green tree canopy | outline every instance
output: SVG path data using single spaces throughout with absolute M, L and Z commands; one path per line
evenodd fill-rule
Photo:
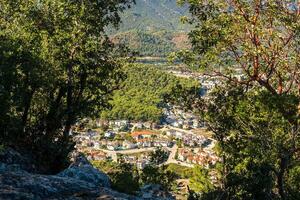
M 300 6 L 298 1 L 288 0 L 281 1 L 273 0 L 234 0 L 230 1 L 224 0 L 179 0 L 180 3 L 188 3 L 192 17 L 185 19 L 195 27 L 189 34 L 194 51 L 185 51 L 179 53 L 187 64 L 196 69 L 200 69 L 212 76 L 219 78 L 220 83 L 230 87 L 222 87 L 213 94 L 204 110 L 206 110 L 208 124 L 218 142 L 219 154 L 222 158 L 223 167 L 222 172 L 222 198 L 229 199 L 297 199 L 299 194 L 292 182 L 296 180 L 299 163 L 299 79 L 299 68 L 300 54 L 299 50 Z M 226 79 L 230 84 L 224 83 Z
M 206 119 L 210 129 L 214 132 L 214 136 L 218 142 L 218 152 L 223 161 L 223 168 L 221 169 L 222 179 L 222 184 L 228 199 L 290 199 L 299 198 L 299 190 L 295 189 L 294 181 L 299 177 L 298 171 L 299 165 L 299 149 L 300 145 L 299 130 L 294 128 L 298 119 L 298 109 L 299 99 L 292 95 L 274 96 L 269 92 L 264 90 L 258 91 L 253 89 L 245 93 L 244 89 L 226 89 L 222 88 L 216 92 L 213 101 L 209 104 Z
M 300 6 L 298 1 L 290 0 L 234 0 L 230 1 L 226 0 L 179 0 L 180 3 L 189 3 L 192 16 L 188 21 L 195 27 L 189 34 L 193 48 L 192 52 L 181 52 L 187 64 L 196 68 L 200 68 L 212 74 L 239 84 L 244 84 L 248 85 L 257 84 L 267 89 L 273 94 L 280 94 L 298 91 L 300 83 L 299 76 L 299 66 L 300 54 L 299 50 L 300 34 Z
M 35 152 L 38 158 L 42 159 L 46 168 L 54 166 L 61 167 L 63 159 L 71 148 L 69 133 L 72 125 L 78 118 L 87 114 L 92 115 L 107 105 L 107 97 L 113 88 L 119 76 L 120 59 L 121 53 L 111 43 L 105 33 L 104 28 L 111 24 L 117 26 L 120 21 L 119 13 L 128 7 L 134 1 L 130 0 L 104 1 L 106 0 L 94 1 L 44 0 L 40 1 L 34 0 L 18 0 L 14 1 L 4 0 L 0 2 L 0 57 L 0 98 L 1 102 L 0 137 L 7 145 L 28 149 Z
M 150 160 L 151 164 L 156 165 L 162 164 L 163 162 L 167 161 L 169 153 L 161 148 L 157 148 L 155 151 L 151 152 L 149 156 L 150 156 Z
M 182 103 L 185 99 L 184 95 L 191 91 L 195 94 L 194 98 L 197 94 L 199 98 L 199 83 L 195 80 L 176 77 L 152 65 L 146 65 L 137 64 L 133 65 L 129 65 L 123 68 L 126 78 L 120 85 L 120 88 L 114 92 L 112 100 L 110 102 L 113 108 L 108 109 L 101 113 L 101 117 L 107 119 L 123 119 L 139 121 L 146 121 L 159 122 L 163 115 L 162 109 L 166 104 L 168 102 L 172 100 L 172 103 L 177 104 Z
M 145 184 L 158 184 L 162 186 L 166 191 L 170 191 L 174 185 L 175 183 L 176 178 L 176 174 L 174 172 L 167 170 L 167 167 L 163 165 L 162 167 L 157 167 L 153 165 L 148 165 L 142 170 L 141 179 L 142 183 Z

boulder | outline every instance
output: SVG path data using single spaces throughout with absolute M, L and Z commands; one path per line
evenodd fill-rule
M 13 200 L 22 199 L 26 200 L 37 199 L 35 200 L 44 199 L 75 199 L 86 196 L 87 197 L 93 198 L 97 197 L 99 193 L 98 188 L 94 185 L 87 182 L 69 178 L 65 178 L 57 176 L 43 175 L 31 174 L 25 171 L 20 170 L 18 171 L 7 171 L 0 174 L 0 199 L 6 200 Z
M 5 148 L 4 150 L 0 151 L 0 163 L 4 163 L 8 165 L 15 165 L 13 166 L 29 172 L 36 172 L 36 168 L 33 161 L 32 157 L 28 154 L 21 154 L 13 149 L 11 148 Z
M 110 200 L 108 199 L 116 200 L 137 200 L 141 199 L 129 195 L 120 193 L 112 190 L 112 189 L 93 184 L 96 182 L 90 182 L 70 177 L 58 175 L 48 175 L 32 174 L 23 170 L 19 168 L 14 168 L 13 166 L 0 163 L 0 200 L 45 200 L 43 199 L 51 200 Z
M 2 155 L 0 162 L 0 199 L 3 200 L 83 200 L 160 200 L 166 199 L 167 200 L 171 199 L 157 187 L 145 187 L 142 191 L 140 196 L 138 197 L 125 194 L 115 191 L 110 188 L 110 181 L 107 175 L 94 168 L 82 154 L 76 154 L 69 168 L 56 175 L 45 175 L 37 174 L 24 170 L 27 168 L 24 163 L 28 164 L 21 155 L 9 149 L 9 152 Z M 22 162 L 12 159 L 19 157 Z
M 174 198 L 169 192 L 163 190 L 163 189 L 160 185 L 156 184 L 148 184 L 141 188 L 139 195 L 142 199 L 149 200 L 175 200 L 175 196 Z
M 58 176 L 62 177 L 73 178 L 79 180 L 88 182 L 94 185 L 105 187 L 110 187 L 110 180 L 108 176 L 102 172 L 101 172 L 93 167 L 83 154 L 78 154 L 73 158 L 73 162 L 68 169 L 65 170 L 58 174 Z

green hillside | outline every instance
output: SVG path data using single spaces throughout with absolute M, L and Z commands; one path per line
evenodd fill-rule
M 163 30 L 152 31 L 134 30 L 119 33 L 113 36 L 112 39 L 115 43 L 119 43 L 124 44 L 129 47 L 133 50 L 138 52 L 142 56 L 154 56 L 163 57 L 167 56 L 171 52 L 176 51 L 180 49 L 186 49 L 190 47 L 188 40 L 187 34 Z
M 130 9 L 126 11 L 122 15 L 122 23 L 119 30 L 122 32 L 134 29 L 152 31 L 161 30 L 163 29 L 171 31 L 186 31 L 187 27 L 180 23 L 180 17 L 186 15 L 187 15 L 188 11 L 187 7 L 181 7 L 177 5 L 176 0 L 136 0 L 136 4 Z
M 135 51 L 139 52 L 141 56 L 161 56 L 163 57 L 174 51 L 181 49 L 185 49 L 189 47 L 189 43 L 187 41 L 187 32 L 189 31 L 189 27 L 180 22 L 180 18 L 188 13 L 187 7 L 181 7 L 176 4 L 176 0 L 137 0 L 134 6 L 122 14 L 122 23 L 118 30 L 111 30 L 111 36 L 114 42 L 125 44 Z
M 106 110 L 100 115 L 104 119 L 125 119 L 137 121 L 148 121 L 159 122 L 163 114 L 162 109 L 167 100 L 179 93 L 181 94 L 185 92 L 197 93 L 199 90 L 199 85 L 198 81 L 183 78 L 179 78 L 153 66 L 154 65 L 131 65 L 123 68 L 124 73 L 125 71 L 126 78 L 122 83 L 120 89 L 115 91 L 110 102 L 112 106 L 112 110 Z

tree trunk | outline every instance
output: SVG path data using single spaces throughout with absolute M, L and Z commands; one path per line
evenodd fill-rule
M 67 68 L 68 81 L 67 82 L 67 99 L 66 120 L 64 132 L 64 137 L 66 140 L 69 136 L 69 132 L 70 132 L 73 119 L 73 111 L 72 107 L 73 101 L 73 80 L 72 82 L 73 70 L 72 65 L 69 65 Z
M 284 176 L 288 163 L 287 157 L 281 157 L 280 162 L 280 168 L 279 172 L 277 176 L 277 185 L 279 194 L 282 200 L 285 200 L 286 198 L 284 184 Z
M 59 109 L 62 108 L 61 101 L 64 95 L 65 95 L 66 90 L 62 85 L 59 89 L 57 96 L 51 105 L 51 106 L 47 115 L 46 120 L 46 130 L 47 134 L 48 134 L 52 133 L 55 129 L 60 128 L 61 128 L 61 124 L 62 118 L 64 116 L 58 116 Z M 53 98 L 54 100 L 54 97 Z
M 24 133 L 26 132 L 25 128 L 26 129 L 28 117 L 30 108 L 31 108 L 31 104 L 32 98 L 35 92 L 35 90 L 32 90 L 25 95 L 24 104 L 24 109 L 21 120 L 22 120 L 22 132 Z

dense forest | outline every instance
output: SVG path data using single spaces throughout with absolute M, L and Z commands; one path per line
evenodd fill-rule
M 186 51 L 176 54 L 181 58 L 191 67 L 200 69 L 222 81 L 211 95 L 211 99 L 199 106 L 207 112 L 204 113 L 209 129 L 214 132 L 214 137 L 218 142 L 218 154 L 222 159 L 221 166 L 215 169 L 219 172 L 220 185 L 196 195 L 195 199 L 277 199 L 286 200 L 299 199 L 300 157 L 299 106 L 300 84 L 299 68 L 300 54 L 299 48 L 300 40 L 300 7 L 299 2 L 286 0 L 280 1 L 273 0 L 263 1 L 206 1 L 180 0 L 180 3 L 189 3 L 191 16 L 188 21 L 195 26 L 189 35 L 192 45 L 192 51 Z
M 109 25 L 117 26 L 120 21 L 119 13 L 128 7 L 133 1 L 129 0 L 107 1 L 84 1 L 52 0 L 40 1 L 30 0 L 26 1 L 20 0 L 13 1 L 9 0 L 1 0 L 0 5 L 0 115 L 0 140 L 4 145 L 28 152 L 33 152 L 38 170 L 45 173 L 53 173 L 65 167 L 68 161 L 68 155 L 74 145 L 69 134 L 72 125 L 82 116 L 97 114 L 107 105 L 108 96 L 116 85 L 121 76 L 119 70 L 127 53 L 111 43 L 104 29 Z
M 194 94 L 196 98 L 199 95 L 200 87 L 199 83 L 195 80 L 191 79 L 179 78 L 165 72 L 161 69 L 152 65 L 145 65 L 138 64 L 134 65 L 130 65 L 123 68 L 126 78 L 121 84 L 121 89 L 114 91 L 112 99 L 109 103 L 111 104 L 112 108 L 103 112 L 101 116 L 106 119 L 125 119 L 137 121 L 146 121 L 159 122 L 163 116 L 162 110 L 168 101 L 175 98 L 179 90 L 184 94 L 185 91 Z
M 110 36 L 114 42 L 124 44 L 129 47 L 134 51 L 138 52 L 142 56 L 152 56 L 165 57 L 172 52 L 174 52 L 182 49 L 186 49 L 190 47 L 190 43 L 188 41 L 188 31 L 191 27 L 189 25 L 180 22 L 181 17 L 188 15 L 188 9 L 187 5 L 183 6 L 178 6 L 175 0 L 152 0 L 150 1 L 136 0 L 136 4 L 132 8 L 125 11 L 121 15 L 122 22 L 117 30 L 113 28 L 110 29 Z
M 110 30 L 112 34 L 125 32 L 132 30 L 146 31 L 165 30 L 177 32 L 183 31 L 186 32 L 188 31 L 190 26 L 188 24 L 184 24 L 180 23 L 180 19 L 182 16 L 189 15 L 188 9 L 188 5 L 182 6 L 178 6 L 177 2 L 174 0 L 136 0 L 135 5 L 121 13 L 120 15 L 122 22 L 117 29 L 112 29 Z
M 110 37 L 112 41 L 117 44 L 122 44 L 128 47 L 132 50 L 136 52 L 140 56 L 163 57 L 167 57 L 171 52 L 175 52 L 181 50 L 190 48 L 190 44 L 188 40 L 188 34 L 183 32 L 178 32 L 163 30 L 148 31 L 136 30 L 132 30 L 116 34 Z

